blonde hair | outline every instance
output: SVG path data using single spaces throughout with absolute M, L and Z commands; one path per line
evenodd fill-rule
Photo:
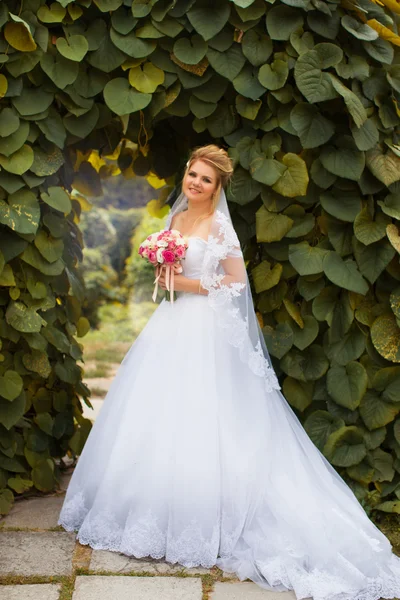
M 217 187 L 212 198 L 212 208 L 211 215 L 215 210 L 221 189 L 226 187 L 232 176 L 234 170 L 232 161 L 225 150 L 213 144 L 200 147 L 193 150 L 187 163 L 184 177 L 185 177 L 193 162 L 200 160 L 210 165 L 216 171 L 218 178 Z

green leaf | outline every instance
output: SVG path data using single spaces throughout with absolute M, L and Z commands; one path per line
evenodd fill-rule
M 243 54 L 253 66 L 260 66 L 266 63 L 273 51 L 273 45 L 271 39 L 266 35 L 253 29 L 250 29 L 244 33 L 241 46 Z
M 32 473 L 32 480 L 35 487 L 39 490 L 43 492 L 47 492 L 53 490 L 56 483 L 54 472 L 54 463 L 51 459 L 47 459 L 40 462 L 33 468 Z
M 207 127 L 211 135 L 215 138 L 223 137 L 230 134 L 236 129 L 237 123 L 237 116 L 234 111 L 233 107 L 225 102 L 221 102 L 211 116 L 206 119 Z
M 58 54 L 54 56 L 47 53 L 42 56 L 40 61 L 40 65 L 43 70 L 56 86 L 63 90 L 68 85 L 74 83 L 77 78 L 79 70 L 79 65 L 75 62 L 69 60 Z
M 362 432 L 358 427 L 354 426 L 347 427 L 345 426 L 330 434 L 323 450 L 325 456 L 333 465 L 343 467 L 348 467 L 359 464 L 367 454 L 367 450 L 365 446 Z
M 362 43 L 363 47 L 368 54 L 373 58 L 378 61 L 384 64 L 392 64 L 394 55 L 394 48 L 388 41 L 378 38 L 369 42 L 363 41 Z
M 345 366 L 335 366 L 331 367 L 327 374 L 327 388 L 330 395 L 336 403 L 350 410 L 355 410 L 360 404 L 362 398 L 367 389 L 368 379 L 367 374 L 363 366 L 359 362 L 350 362 Z
M 373 148 L 375 149 L 369 150 L 366 154 L 366 164 L 369 169 L 376 178 L 387 186 L 388 186 L 400 180 L 400 157 L 396 156 L 390 149 L 385 153 L 378 147 Z
M 250 99 L 240 95 L 238 95 L 235 101 L 235 105 L 238 113 L 245 118 L 251 120 L 255 120 L 260 109 L 262 105 L 262 101 L 260 99 L 254 101 Z
M 283 196 L 287 197 L 306 196 L 309 179 L 306 163 L 301 157 L 293 153 L 287 153 L 282 157 L 281 161 L 287 168 L 273 186 L 272 189 Z
M 46 325 L 46 321 L 39 316 L 35 310 L 36 309 L 26 307 L 22 302 L 11 302 L 8 307 L 6 313 L 6 322 L 18 331 L 28 333 L 39 332 L 42 326 Z
M 231 201 L 241 205 L 247 204 L 256 198 L 261 191 L 261 184 L 254 180 L 250 175 L 248 171 L 238 166 L 235 170 L 231 183 L 228 189 L 228 199 Z
M 357 150 L 346 147 L 336 147 L 332 145 L 326 145 L 321 151 L 319 158 L 325 169 L 337 176 L 346 178 L 351 180 L 358 181 L 360 178 L 365 166 L 365 154 Z
M 26 400 L 24 392 L 21 392 L 21 394 L 11 402 L 7 400 L 2 400 L 0 397 L 0 423 L 9 431 L 23 416 L 25 412 Z M 25 468 L 21 465 L 18 470 L 20 472 L 24 472 Z M 13 471 L 16 471 L 16 468 L 18 468 L 18 463 L 13 465 Z
M 0 492 L 0 514 L 3 515 L 7 515 L 10 511 L 12 507 L 14 500 L 14 496 L 11 490 L 9 489 L 2 489 Z
M 51 366 L 48 357 L 47 352 L 34 349 L 30 354 L 24 354 L 23 359 L 23 363 L 25 367 L 29 370 L 39 374 L 39 375 L 45 379 L 48 378 L 51 372 Z
M 6 107 L 1 111 L 0 116 L 0 129 L 2 137 L 6 137 L 14 133 L 19 129 L 20 125 L 20 120 L 15 111 L 11 108 Z
M 38 19 L 45 23 L 61 23 L 66 15 L 66 9 L 57 2 L 53 2 L 50 6 L 45 5 L 39 7 L 37 14 Z
M 54 238 L 46 233 L 44 230 L 38 232 L 34 241 L 35 245 L 38 249 L 42 256 L 50 263 L 54 262 L 59 259 L 62 255 L 64 248 L 64 242 L 60 239 Z
M 0 223 L 19 233 L 28 234 L 36 233 L 39 224 L 40 216 L 40 208 L 35 194 L 28 190 L 23 189 L 12 194 L 8 197 L 8 203 L 0 199 Z
M 219 33 L 227 22 L 230 15 L 230 5 L 227 3 L 216 3 L 211 0 L 197 0 L 195 3 L 186 14 L 191 24 L 196 31 L 206 42 Z M 211 14 L 213 18 L 209 18 Z
M 0 395 L 8 401 L 12 401 L 19 396 L 23 388 L 23 381 L 20 375 L 15 371 L 11 370 L 7 370 L 4 374 L 0 376 Z
M 200 35 L 195 35 L 190 38 L 180 38 L 174 42 L 173 52 L 180 61 L 186 64 L 196 65 L 203 59 L 207 51 L 208 45 Z
M 251 271 L 256 292 L 256 293 L 260 293 L 263 291 L 270 289 L 278 284 L 282 271 L 282 265 L 278 263 L 271 269 L 271 264 L 264 260 Z
M 283 60 L 278 59 L 269 64 L 265 64 L 260 67 L 258 75 L 258 78 L 261 84 L 265 89 L 270 90 L 277 90 L 281 88 L 285 85 L 289 72 L 289 67 L 287 62 Z
M 314 344 L 302 352 L 292 349 L 284 356 L 281 362 L 281 368 L 287 375 L 301 381 L 313 381 L 319 379 L 325 374 L 329 367 L 329 363 L 321 346 Z
M 378 129 L 375 123 L 372 119 L 367 119 L 359 128 L 353 125 L 351 128 L 352 134 L 358 149 L 362 151 L 367 151 L 373 148 L 378 143 L 379 139 L 379 134 Z
M 261 206 L 256 213 L 256 232 L 257 242 L 272 242 L 281 240 L 291 228 L 293 224 L 293 220 L 284 215 L 268 211 L 265 206 Z
M 132 89 L 125 78 L 117 78 L 110 81 L 104 88 L 104 98 L 107 105 L 110 109 L 118 115 L 124 115 L 136 112 L 146 107 L 151 102 L 151 94 L 146 94 L 138 92 Z
M 64 158 L 59 148 L 54 145 L 52 149 L 48 148 L 47 152 L 35 146 L 34 153 L 34 159 L 31 168 L 32 172 L 39 177 L 43 176 L 54 175 L 64 163 Z
M 289 40 L 291 34 L 301 28 L 303 24 L 303 16 L 301 12 L 294 8 L 283 5 L 278 5 L 269 9 L 267 13 L 266 24 L 268 33 L 272 40 Z
M 323 261 L 323 268 L 326 275 L 333 283 L 341 287 L 360 294 L 364 295 L 369 291 L 369 286 L 358 270 L 355 261 L 349 260 L 344 260 L 334 252 L 329 252 L 325 257 Z
M 52 263 L 50 263 L 44 259 L 36 248 L 31 244 L 26 248 L 21 255 L 21 259 L 28 264 L 35 268 L 42 273 L 46 275 L 54 276 L 58 275 L 62 273 L 65 267 L 65 265 L 62 259 L 60 259 Z
M 275 329 L 269 326 L 263 328 L 263 333 L 266 344 L 270 354 L 280 359 L 289 351 L 293 344 L 293 333 L 288 323 L 279 323 L 275 328 Z
M 378 38 L 378 33 L 368 25 L 363 23 L 352 17 L 348 15 L 344 15 L 341 20 L 341 23 L 344 28 L 355 37 L 361 40 L 370 41 L 374 40 Z
M 286 377 L 283 383 L 283 392 L 287 400 L 291 406 L 301 412 L 302 412 L 312 403 L 313 385 L 312 383 L 299 381 L 291 377 Z
M 34 160 L 34 153 L 32 149 L 29 145 L 25 144 L 18 150 L 14 153 L 8 157 L 0 154 L 0 166 L 10 173 L 18 175 L 22 175 L 31 168 Z
M 337 93 L 333 85 L 329 74 L 322 70 L 340 63 L 343 57 L 343 53 L 339 46 L 329 43 L 322 43 L 316 45 L 313 50 L 303 53 L 297 60 L 294 72 L 296 83 L 300 91 L 310 103 L 320 102 L 336 98 Z
M 292 110 L 290 116 L 291 123 L 298 134 L 303 148 L 314 148 L 323 145 L 331 138 L 335 131 L 333 123 L 321 115 L 317 107 L 304 103 L 298 103 Z
M 374 346 L 378 353 L 387 360 L 397 363 L 400 363 L 400 330 L 396 322 L 395 316 L 389 313 L 378 317 L 374 322 L 371 328 L 371 338 Z
M 291 325 L 294 335 L 293 343 L 299 350 L 303 350 L 312 344 L 315 340 L 318 335 L 319 331 L 319 327 L 318 323 L 314 317 L 310 315 L 305 315 L 303 318 L 303 328 L 300 328 L 296 323 L 292 322 Z
M 380 240 L 386 236 L 386 227 L 389 220 L 378 214 L 375 221 L 373 219 L 367 206 L 357 215 L 357 216 L 354 222 L 354 232 L 358 240 L 365 245 L 369 245 Z
M 367 113 L 361 101 L 356 94 L 351 91 L 345 86 L 344 86 L 338 78 L 331 74 L 330 75 L 331 81 L 334 88 L 343 98 L 348 109 L 357 127 L 361 127 L 367 119 Z
M 215 71 L 217 73 L 223 77 L 231 81 L 240 73 L 246 61 L 246 59 L 239 44 L 235 43 L 225 52 L 220 52 L 211 48 L 208 49 L 207 53 L 207 57 L 211 66 Z
M 251 161 L 250 170 L 252 177 L 257 181 L 266 185 L 270 186 L 277 182 L 286 170 L 284 165 L 282 165 L 278 160 L 265 158 L 263 155 L 259 155 Z
M 224 52 L 219 52 L 210 47 L 207 52 L 207 57 L 214 71 L 223 77 L 232 81 L 238 76 L 246 61 L 246 58 L 243 54 L 240 45 L 235 43 L 229 49 Z
M 340 339 L 336 341 L 326 340 L 330 343 L 325 348 L 326 353 L 331 361 L 335 361 L 340 365 L 345 366 L 350 362 L 356 360 L 361 356 L 365 349 L 365 345 L 366 341 L 363 332 L 354 323 L 345 335 Z
M 325 445 L 330 435 L 337 430 L 342 428 L 345 424 L 342 419 L 338 418 L 326 411 L 322 410 L 316 410 L 309 415 L 304 423 L 304 428 L 311 439 L 318 449 L 322 452 Z
M 20 95 L 12 100 L 14 106 L 20 115 L 27 116 L 35 115 L 46 111 L 52 103 L 54 98 L 53 94 L 44 90 L 41 88 L 33 88 L 24 88 Z
M 260 83 L 254 68 L 249 65 L 245 65 L 237 77 L 232 81 L 234 87 L 237 92 L 244 96 L 253 100 L 256 100 L 265 93 L 265 89 Z
M 123 64 L 126 58 L 126 54 L 120 51 L 114 41 L 111 41 L 105 22 L 101 20 L 97 20 L 92 23 L 87 33 L 87 37 L 89 44 L 89 50 L 92 49 L 91 44 L 92 42 L 94 52 L 89 52 L 87 58 L 87 62 L 94 67 L 105 73 L 109 73 Z M 111 35 L 113 38 L 113 29 L 111 29 Z M 142 39 L 137 41 L 141 43 Z
M 8 157 L 15 152 L 21 148 L 28 138 L 30 129 L 29 122 L 23 121 L 15 132 L 8 136 L 0 138 L 0 153 L 7 157 Z
M 315 247 L 311 247 L 308 242 L 304 241 L 290 246 L 289 247 L 289 260 L 291 264 L 296 270 L 302 276 L 320 273 L 323 271 L 323 261 L 328 252 L 327 250 L 322 249 Z
M 72 208 L 70 199 L 68 194 L 63 188 L 59 187 L 49 187 L 47 191 L 41 194 L 41 199 L 47 204 L 53 208 L 63 213 L 68 214 Z
M 400 404 L 391 404 L 386 402 L 377 394 L 371 390 L 368 390 L 363 397 L 359 409 L 360 414 L 368 430 L 373 430 L 384 426 L 393 421 L 398 413 L 400 412 Z
M 148 62 L 142 65 L 130 69 L 129 74 L 129 82 L 131 86 L 135 88 L 140 92 L 148 94 L 152 93 L 156 90 L 158 86 L 164 83 L 165 75 L 163 71 L 152 64 L 152 63 Z
M 320 201 L 323 208 L 330 214 L 342 221 L 353 222 L 362 209 L 362 205 L 361 198 L 357 195 L 351 194 L 347 192 L 342 192 L 339 190 L 333 190 L 329 193 L 325 193 L 320 196 Z

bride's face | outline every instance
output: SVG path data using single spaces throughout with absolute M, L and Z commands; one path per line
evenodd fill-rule
M 212 196 L 218 185 L 218 176 L 216 170 L 208 164 L 200 160 L 197 160 L 192 163 L 185 176 L 183 181 L 182 188 L 183 192 L 189 200 L 194 201 L 211 202 Z

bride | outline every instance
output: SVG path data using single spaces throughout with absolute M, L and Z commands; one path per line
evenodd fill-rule
M 393 554 L 389 541 L 369 519 L 354 494 L 311 441 L 281 393 L 253 307 L 249 283 L 239 242 L 232 225 L 224 189 L 234 169 L 225 150 L 212 145 L 196 149 L 189 158 L 180 194 L 170 211 L 166 228 L 178 229 L 190 241 L 181 274 L 175 275 L 176 302 L 163 300 L 125 357 L 109 391 L 71 479 L 58 522 L 68 531 L 76 531 L 79 541 L 94 548 L 121 552 L 128 556 L 161 558 L 187 567 L 216 565 L 226 572 L 235 572 L 241 580 L 250 579 L 265 589 L 277 591 L 294 590 L 297 599 L 312 597 L 316 600 L 371 600 L 400 597 L 400 559 Z M 160 278 L 161 287 L 165 290 L 165 277 Z

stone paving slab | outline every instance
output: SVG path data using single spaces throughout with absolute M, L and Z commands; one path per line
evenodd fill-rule
M 189 574 L 209 574 L 211 570 L 200 567 L 186 568 L 181 565 L 168 563 L 162 560 L 146 559 L 148 558 L 137 559 L 115 552 L 111 552 L 103 550 L 93 550 L 89 569 L 94 572 L 102 571 L 106 571 L 114 573 L 128 573 L 146 571 L 152 574 L 168 574 L 182 572 Z
M 32 529 L 49 529 L 57 526 L 57 522 L 61 507 L 64 500 L 64 496 L 49 496 L 20 500 L 15 503 L 9 514 L 2 522 L 3 528 L 14 527 Z
M 210 600 L 296 600 L 295 592 L 275 592 L 266 590 L 251 582 L 227 583 L 215 582 L 214 589 L 210 596 Z
M 0 586 L 0 596 L 2 600 L 58 600 L 61 588 L 60 584 L 29 584 L 25 585 L 12 585 Z
M 147 578 L 143 577 L 115 576 L 78 576 L 75 583 L 75 587 L 72 600 L 154 600 L 157 598 L 164 600 L 202 600 L 202 584 L 200 578 L 152 577 Z
M 70 575 L 72 571 L 72 556 L 75 545 L 75 537 L 74 533 L 52 532 L 0 531 L 0 575 L 19 575 L 23 576 L 40 575 Z

